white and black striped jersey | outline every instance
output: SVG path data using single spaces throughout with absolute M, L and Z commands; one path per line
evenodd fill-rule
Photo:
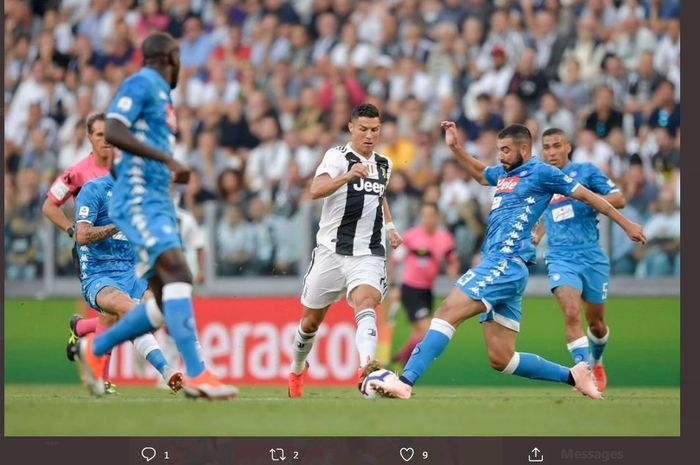
M 389 158 L 374 152 L 370 158 L 366 158 L 354 152 L 349 144 L 329 149 L 325 154 L 321 163 L 316 171 L 316 176 L 327 174 L 334 178 L 350 170 L 355 163 L 363 163 L 370 174 L 366 179 L 357 179 L 352 182 L 342 186 L 335 192 L 324 199 L 317 237 L 317 243 L 341 255 L 354 256 L 370 255 L 385 256 L 383 213 L 383 202 L 392 168 L 392 163 Z

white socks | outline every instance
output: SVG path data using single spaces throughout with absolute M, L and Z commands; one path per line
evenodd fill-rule
M 360 367 L 364 367 L 369 361 L 374 359 L 376 355 L 377 339 L 376 315 L 374 309 L 369 308 L 360 311 L 356 314 L 355 318 L 357 326 L 355 341 L 360 360 Z
M 308 355 L 312 348 L 316 332 L 311 333 L 307 333 L 302 330 L 300 325 L 294 338 L 293 351 L 293 355 L 291 367 L 292 372 L 296 374 L 301 374 L 305 367 L 305 362 Z
M 133 342 L 135 349 L 145 360 L 149 354 L 154 350 L 160 349 L 159 345 L 154 337 L 151 333 L 147 333 L 134 339 Z

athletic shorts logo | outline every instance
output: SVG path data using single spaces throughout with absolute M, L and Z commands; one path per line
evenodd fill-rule
M 558 273 L 556 273 L 552 275 L 552 280 L 555 281 L 559 281 L 561 278 L 560 274 Z
M 512 176 L 514 177 L 503 178 L 498 180 L 497 186 L 496 193 L 512 193 L 515 189 L 520 181 L 521 178 L 518 176 Z

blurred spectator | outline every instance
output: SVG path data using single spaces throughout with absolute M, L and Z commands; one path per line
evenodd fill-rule
M 565 59 L 563 69 L 560 74 L 561 76 L 561 81 L 551 83 L 551 89 L 553 94 L 558 97 L 565 107 L 571 111 L 577 118 L 581 111 L 590 101 L 591 92 L 589 84 L 580 78 L 580 63 L 574 58 L 570 57 Z
M 72 137 L 70 141 L 62 146 L 58 156 L 58 170 L 61 171 L 73 165 L 86 156 L 91 152 L 91 145 L 86 136 L 86 122 L 83 120 L 79 120 L 75 123 Z
M 396 121 L 390 120 L 382 123 L 381 134 L 382 143 L 378 147 L 377 151 L 390 158 L 393 163 L 393 168 L 395 171 L 406 170 L 411 167 L 418 148 L 411 139 L 399 136 Z
M 508 93 L 517 94 L 526 106 L 529 113 L 534 113 L 541 96 L 548 88 L 548 81 L 543 71 L 537 69 L 535 60 L 537 59 L 535 51 L 530 48 L 525 48 L 521 53 L 517 66 L 508 86 Z
M 654 65 L 658 72 L 665 74 L 669 73 L 671 69 L 676 63 L 680 56 L 680 21 L 676 18 L 669 20 L 666 29 L 665 33 L 660 40 L 654 54 Z
M 627 206 L 633 208 L 641 215 L 646 215 L 658 195 L 658 188 L 655 182 L 646 178 L 641 164 L 637 163 L 631 163 L 625 175 L 623 189 L 627 202 Z
M 547 80 L 554 79 L 557 74 L 559 64 L 564 53 L 569 44 L 569 39 L 558 33 L 556 29 L 556 18 L 551 11 L 545 9 L 535 13 L 535 21 L 532 32 L 532 39 L 536 54 L 535 66 L 537 70 L 541 71 Z
M 252 254 L 251 255 L 251 261 L 246 268 L 246 274 L 270 274 L 272 271 L 273 260 L 275 252 L 275 245 L 274 226 L 272 218 L 268 216 L 269 212 L 269 206 L 261 197 L 255 196 L 249 200 L 247 214 L 250 221 L 250 238 Z
M 535 113 L 535 117 L 541 127 L 542 130 L 553 127 L 561 128 L 566 133 L 569 140 L 575 140 L 576 122 L 574 114 L 568 109 L 561 106 L 558 98 L 550 91 L 544 92 L 540 100 L 539 108 Z
M 493 62 L 493 67 L 482 75 L 480 79 L 471 84 L 464 100 L 465 113 L 470 119 L 475 119 L 476 115 L 469 109 L 477 106 L 474 103 L 477 95 L 484 93 L 490 94 L 498 104 L 506 94 L 514 72 L 513 68 L 508 64 L 505 49 L 497 44 L 491 50 L 491 55 Z
M 565 52 L 565 57 L 574 59 L 579 65 L 581 79 L 588 82 L 594 82 L 600 77 L 602 62 L 605 55 L 605 48 L 604 43 L 600 41 L 597 35 L 598 22 L 593 17 L 582 17 L 578 20 L 577 27 L 577 32 L 575 40 Z M 564 60 L 563 64 L 567 64 L 567 60 Z M 560 67 L 560 76 L 563 70 Z
M 78 34 L 86 36 L 94 49 L 99 49 L 102 43 L 103 32 L 106 28 L 108 0 L 91 0 L 89 13 L 79 22 L 77 30 Z
M 597 87 L 594 94 L 593 109 L 586 119 L 585 124 L 586 129 L 594 132 L 598 138 L 605 138 L 613 128 L 622 128 L 623 122 L 623 114 L 614 107 L 613 91 L 610 87 L 603 85 Z
M 229 168 L 225 168 L 219 175 L 217 181 L 217 194 L 218 198 L 224 205 L 237 206 L 242 206 L 245 200 L 245 194 L 242 175 L 240 171 Z
M 279 136 L 279 129 L 278 124 L 272 116 L 265 116 L 258 124 L 256 131 L 261 141 L 260 145 L 255 148 L 250 152 L 246 166 L 245 176 L 247 185 L 252 192 L 259 193 L 267 202 L 272 199 L 273 192 L 277 187 L 284 175 L 291 160 L 291 155 L 289 147 Z
M 476 98 L 477 110 L 475 119 L 470 119 L 463 113 L 457 121 L 457 125 L 465 131 L 469 141 L 475 141 L 479 138 L 482 131 L 489 130 L 499 131 L 504 128 L 504 124 L 502 116 L 494 111 L 495 107 L 490 94 L 486 93 L 481 93 Z
M 252 240 L 252 231 L 250 225 L 243 216 L 240 209 L 229 205 L 224 211 L 222 219 L 218 224 L 217 233 L 217 239 L 218 275 L 227 276 L 243 275 L 249 261 L 254 253 L 254 244 Z
M 631 113 L 634 117 L 636 127 L 641 126 L 646 119 L 651 113 L 653 109 L 653 102 L 652 98 L 654 91 L 658 86 L 662 77 L 653 67 L 654 53 L 651 51 L 644 51 L 640 55 L 636 69 L 629 77 L 629 86 L 624 108 L 626 113 Z
M 181 65 L 185 71 L 193 69 L 196 70 L 204 66 L 215 45 L 210 35 L 204 31 L 202 23 L 200 18 L 193 15 L 186 19 L 184 23 L 184 34 L 180 46 Z
M 35 279 L 42 276 L 41 248 L 40 235 L 36 233 L 41 220 L 41 206 L 39 186 L 39 173 L 33 168 L 27 168 L 20 171 L 17 176 L 16 193 L 14 200 L 5 214 L 5 248 L 6 270 L 8 280 L 26 279 Z
M 649 125 L 652 127 L 660 127 L 667 128 L 671 136 L 675 136 L 677 130 L 680 126 L 680 103 L 676 103 L 675 98 L 675 87 L 673 83 L 667 80 L 661 80 L 658 84 L 655 90 L 653 100 L 654 108 L 649 118 Z
M 608 175 L 617 185 L 624 185 L 624 176 L 632 164 L 642 165 L 642 158 L 636 153 L 630 153 L 627 148 L 623 132 L 618 128 L 614 128 L 609 134 L 607 138 L 607 142 L 612 151 L 607 170 L 604 170 Z
M 674 141 L 668 129 L 663 127 L 658 127 L 654 129 L 655 139 L 659 149 L 653 156 L 651 160 L 654 171 L 663 177 L 664 181 L 670 181 L 673 175 L 680 167 L 680 150 L 674 146 Z
M 644 18 L 643 11 L 641 5 L 635 5 L 636 8 L 632 12 L 629 3 L 622 6 L 618 11 L 618 22 L 615 27 L 616 31 L 613 34 L 613 48 L 617 56 L 619 56 L 624 66 L 629 69 L 637 67 L 640 55 L 646 51 L 654 51 L 657 41 L 654 33 L 643 25 Z M 622 8 L 628 7 L 627 12 Z M 642 15 L 639 14 L 642 9 Z
M 512 68 L 517 64 L 521 53 L 525 46 L 525 39 L 520 33 L 509 27 L 508 12 L 503 9 L 496 9 L 491 15 L 489 24 L 490 28 L 484 46 L 491 54 L 493 67 L 496 67 L 495 59 L 506 60 L 500 64 L 501 67 L 507 64 Z M 497 55 L 493 52 L 498 49 Z
M 673 189 L 667 188 L 661 191 L 659 198 L 659 211 L 653 215 L 644 226 L 644 232 L 647 238 L 647 243 L 638 250 L 636 255 L 640 262 L 637 272 L 638 276 L 658 277 L 672 275 L 680 276 L 680 238 L 681 230 L 680 213 L 676 208 Z
M 331 13 L 322 13 L 316 20 L 316 27 L 318 35 L 314 43 L 312 51 L 312 57 L 313 61 L 316 61 L 322 57 L 330 54 L 338 39 L 336 33 L 338 26 L 336 17 Z
M 575 162 L 587 162 L 595 165 L 602 170 L 606 169 L 610 161 L 612 155 L 612 151 L 609 145 L 604 141 L 597 138 L 595 132 L 590 129 L 586 129 L 579 132 L 576 143 L 576 147 L 573 151 L 571 159 Z
M 214 191 L 217 186 L 217 181 L 220 174 L 223 170 L 228 168 L 238 170 L 242 169 L 242 161 L 237 157 L 232 155 L 228 155 L 224 150 L 218 147 L 216 136 L 213 130 L 205 129 L 198 134 L 196 148 L 189 154 L 188 161 L 190 166 L 200 174 L 203 187 L 209 191 Z
M 628 80 L 629 78 L 627 70 L 624 66 L 620 58 L 613 54 L 608 54 L 603 60 L 603 73 L 599 81 L 599 85 L 604 85 L 609 87 L 613 93 L 613 102 L 616 107 L 622 108 L 624 104 L 629 84 Z
M 332 48 L 330 56 L 332 64 L 340 69 L 344 69 L 346 73 L 353 74 L 360 70 L 362 70 L 370 64 L 372 57 L 377 53 L 370 44 L 364 42 L 365 38 L 358 38 L 357 28 L 354 23 L 348 22 L 342 27 L 340 41 Z

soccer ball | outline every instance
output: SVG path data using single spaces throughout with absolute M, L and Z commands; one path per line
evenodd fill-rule
M 375 389 L 375 385 L 377 381 L 384 381 L 392 377 L 397 378 L 396 374 L 388 370 L 384 369 L 379 369 L 369 374 L 363 381 L 360 386 L 360 391 L 363 397 L 367 399 L 372 399 L 382 397 Z

